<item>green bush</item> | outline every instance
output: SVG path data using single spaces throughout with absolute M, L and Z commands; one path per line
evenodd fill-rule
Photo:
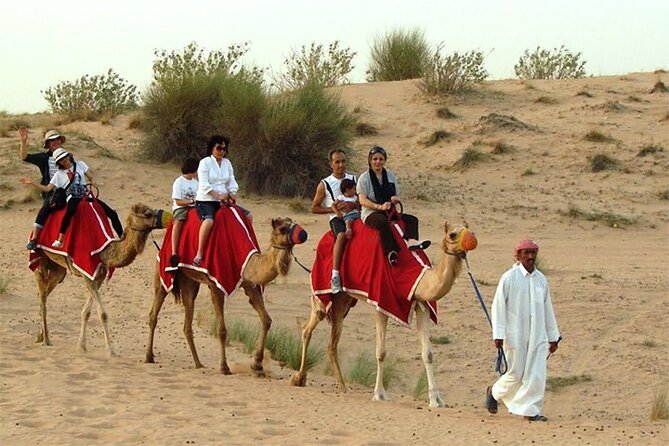
M 292 90 L 300 88 L 310 83 L 315 83 L 324 87 L 330 87 L 348 82 L 347 75 L 355 68 L 351 63 L 356 53 L 347 48 L 339 48 L 339 41 L 328 44 L 326 55 L 322 44 L 312 43 L 309 48 L 303 45 L 299 51 L 292 50 L 289 56 L 284 59 L 284 65 L 287 71 L 275 80 L 280 90 Z
M 104 75 L 84 76 L 74 81 L 64 81 L 42 92 L 43 95 L 53 112 L 61 114 L 72 120 L 81 119 L 89 120 L 98 118 L 102 115 L 114 116 L 128 109 L 136 107 L 138 99 L 137 87 L 130 84 L 111 69 Z
M 483 65 L 484 57 L 482 51 L 472 51 L 462 54 L 455 52 L 447 56 L 442 55 L 442 48 L 441 44 L 435 51 L 432 56 L 427 62 L 423 71 L 423 75 L 418 87 L 425 93 L 431 95 L 443 95 L 463 92 L 469 90 L 476 83 L 481 82 L 487 78 L 488 74 Z
M 585 61 L 581 61 L 581 52 L 574 54 L 563 46 L 559 48 L 555 48 L 551 51 L 537 47 L 531 55 L 527 49 L 519 59 L 518 63 L 514 66 L 515 74 L 521 79 L 565 79 L 580 78 L 585 76 Z
M 261 116 L 266 106 L 266 95 L 260 69 L 240 67 L 236 61 L 247 52 L 247 45 L 231 45 L 227 52 L 215 51 L 206 54 L 192 42 L 180 52 L 156 51 L 157 60 L 153 64 L 154 73 L 152 82 L 144 95 L 144 126 L 147 130 L 147 135 L 141 146 L 145 156 L 162 162 L 170 160 L 180 161 L 190 156 L 205 156 L 207 139 L 214 133 L 223 133 L 231 138 L 233 148 L 250 144 Z
M 430 57 L 430 50 L 429 45 L 422 30 L 416 28 L 408 30 L 396 29 L 382 36 L 374 37 L 370 53 L 371 60 L 367 72 L 367 78 L 368 82 L 383 81 L 392 81 L 417 78 L 421 77 Z
M 327 171 L 327 159 L 329 150 L 335 147 L 344 147 L 352 137 L 353 118 L 337 96 L 327 92 L 321 86 L 309 85 L 298 90 L 280 95 L 271 99 L 255 132 L 256 136 L 252 144 L 245 150 L 234 152 L 235 168 L 243 177 L 246 188 L 251 192 L 262 194 L 275 194 L 294 197 L 310 195 L 314 186 Z

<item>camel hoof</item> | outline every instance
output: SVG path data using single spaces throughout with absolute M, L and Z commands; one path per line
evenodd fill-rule
M 290 385 L 292 386 L 305 387 L 306 385 L 306 375 L 294 374 L 290 381 Z
M 145 363 L 155 363 L 155 360 L 153 355 L 146 355 L 145 359 Z
M 429 404 L 429 407 L 434 408 L 445 407 L 446 405 L 443 399 L 439 396 L 435 397 L 437 398 L 431 400 Z
M 225 375 L 231 375 L 232 373 L 230 369 L 226 363 L 221 369 L 221 373 Z
M 85 344 L 79 344 L 77 350 L 82 353 L 86 353 L 87 352 L 87 348 L 86 348 Z
M 119 356 L 118 353 L 117 353 L 113 350 L 109 350 L 108 353 L 108 357 L 117 357 Z
M 199 369 L 204 368 L 204 365 L 200 363 L 196 363 L 195 366 L 196 369 Z
M 389 401 L 389 398 L 384 394 L 374 394 L 372 401 Z

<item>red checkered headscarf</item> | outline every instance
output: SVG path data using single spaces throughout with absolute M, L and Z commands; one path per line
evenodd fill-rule
M 539 248 L 535 241 L 529 239 L 525 239 L 520 241 L 516 244 L 514 254 L 515 252 L 515 257 L 518 258 L 520 251 L 525 250 L 537 250 L 537 252 Z

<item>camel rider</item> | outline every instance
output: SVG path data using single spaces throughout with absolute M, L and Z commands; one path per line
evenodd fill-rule
M 58 170 L 55 160 L 52 155 L 55 150 L 59 148 L 66 140 L 65 136 L 61 135 L 56 130 L 50 130 L 46 132 L 43 142 L 43 147 L 48 150 L 38 153 L 27 153 L 26 149 L 28 137 L 28 131 L 26 127 L 21 127 L 18 131 L 20 139 L 20 143 L 18 155 L 20 160 L 29 163 L 36 165 L 39 169 L 41 175 L 40 184 L 44 186 L 48 185 L 51 179 Z M 48 203 L 51 193 L 42 191 L 42 196 L 44 200 L 44 204 Z
M 335 243 L 333 249 L 333 267 L 330 287 L 333 293 L 343 292 L 340 275 L 340 266 L 346 242 L 346 223 L 332 211 L 333 203 L 342 214 L 345 214 L 359 208 L 359 203 L 335 200 L 341 189 L 341 181 L 345 178 L 355 181 L 356 179 L 354 175 L 346 172 L 346 154 L 342 148 L 335 148 L 329 152 L 328 161 L 332 174 L 321 180 L 318 185 L 312 203 L 311 212 L 317 214 L 329 214 L 329 224 L 335 238 Z

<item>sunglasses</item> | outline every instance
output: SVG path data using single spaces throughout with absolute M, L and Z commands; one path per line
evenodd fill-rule
M 227 150 L 227 146 L 217 145 L 215 147 L 216 150 L 221 151 Z
M 369 153 L 369 156 L 371 156 L 378 153 L 382 154 L 385 157 L 383 158 L 387 158 L 387 154 L 385 150 L 382 147 L 376 146 L 372 148 Z

